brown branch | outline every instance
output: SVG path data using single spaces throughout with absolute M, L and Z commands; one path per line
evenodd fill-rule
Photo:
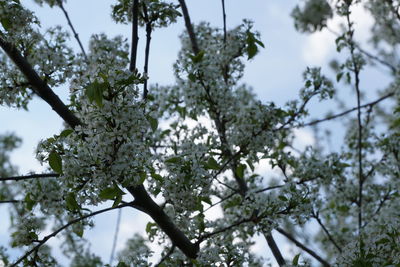
M 189 14 L 185 1 L 186 0 L 178 0 L 180 4 L 184 18 L 185 24 L 189 37 L 191 41 L 193 52 L 197 55 L 200 51 L 194 31 Z
M 363 217 L 363 195 L 362 195 L 364 180 L 363 170 L 362 143 L 362 139 L 363 127 L 361 119 L 361 102 L 360 79 L 359 75 L 361 71 L 357 62 L 355 52 L 355 47 L 353 39 L 354 31 L 352 27 L 353 24 L 350 19 L 350 3 L 346 5 L 348 9 L 346 13 L 346 17 L 348 29 L 348 41 L 351 58 L 352 66 L 352 71 L 354 75 L 355 79 L 355 85 L 357 104 L 357 123 L 358 127 L 357 146 L 358 168 L 358 178 L 359 182 L 358 191 L 358 202 L 357 200 L 358 208 L 358 226 L 359 234 L 361 234 L 362 223 Z
M 151 41 L 152 25 L 152 21 L 149 20 L 146 4 L 143 4 L 144 17 L 146 22 L 146 40 L 145 55 L 144 72 L 146 75 L 147 76 L 144 82 L 143 99 L 145 99 L 147 98 L 148 90 L 147 88 L 148 82 L 147 83 L 148 77 L 148 71 L 149 59 L 150 45 Z
M 162 263 L 169 258 L 174 251 L 175 250 L 175 246 L 173 245 L 170 249 L 166 254 L 166 255 L 162 257 L 160 261 L 155 265 L 155 267 L 162 266 Z
M 354 107 L 354 108 L 349 109 L 340 113 L 325 117 L 326 118 L 315 120 L 301 125 L 298 127 L 303 127 L 315 125 L 319 123 L 335 119 L 341 117 L 350 113 L 354 111 L 358 110 L 358 107 Z M 382 101 L 393 96 L 394 96 L 394 92 L 391 92 L 379 98 L 378 99 L 360 106 L 360 108 L 367 108 L 372 107 Z
M 30 64 L 21 54 L 15 46 L 5 40 L 0 36 L 0 45 L 2 48 L 11 59 L 25 76 L 28 81 L 33 88 L 33 91 L 38 95 L 51 106 L 54 111 L 61 117 L 73 128 L 80 124 L 79 120 L 67 107 L 61 100 L 43 80 L 39 76 Z
M 158 225 L 170 238 L 173 244 L 181 250 L 187 257 L 192 258 L 196 258 L 199 250 L 198 244 L 193 244 L 179 228 L 172 221 L 165 213 L 153 200 L 148 194 L 145 189 L 143 185 L 140 185 L 135 187 L 127 187 L 128 191 L 134 196 L 136 205 L 135 208 L 141 210 L 150 216 Z
M 276 230 L 287 238 L 291 241 L 297 246 L 308 253 L 310 255 L 316 259 L 318 261 L 324 266 L 326 267 L 330 267 L 330 264 L 325 260 L 321 257 L 315 252 L 297 240 L 290 234 L 281 228 L 277 227 Z
M 281 253 L 271 233 L 266 234 L 265 232 L 264 235 L 264 236 L 267 241 L 268 245 L 270 248 L 279 266 L 282 267 L 286 265 L 286 262 Z
M 24 201 L 22 200 L 0 200 L 0 204 L 8 204 L 21 203 Z
M 132 13 L 132 33 L 131 56 L 129 70 L 133 73 L 136 69 L 136 64 L 137 50 L 139 38 L 138 35 L 138 14 L 139 0 L 133 0 Z
M 223 25 L 224 39 L 224 44 L 226 44 L 227 38 L 227 34 L 226 19 L 225 3 L 225 0 L 221 0 L 222 4 L 223 21 Z
M 10 266 L 12 267 L 16 266 L 15 267 L 30 255 L 33 253 L 37 252 L 41 246 L 45 244 L 48 240 L 56 236 L 56 235 L 70 226 L 83 220 L 90 217 L 109 211 L 129 206 L 134 206 L 134 203 L 128 203 L 126 204 L 122 204 L 118 206 L 104 209 L 85 215 L 70 221 L 66 224 L 59 228 L 57 230 L 46 236 L 41 240 L 33 248 L 28 251 L 22 256 L 14 263 Z
M 88 61 L 88 58 L 84 48 L 81 42 L 78 34 L 73 26 L 68 14 L 63 5 L 62 0 L 58 0 L 58 4 L 60 8 L 63 12 L 67 20 L 68 24 L 70 27 L 74 35 L 74 37 L 78 43 L 83 55 L 84 55 L 86 61 Z
M 109 265 L 112 266 L 112 264 L 114 260 L 114 256 L 117 243 L 120 226 L 121 219 L 122 209 L 119 209 L 118 212 L 117 218 L 116 227 L 114 235 L 112 247 L 110 257 Z
M 341 254 L 342 250 L 340 247 L 333 238 L 329 231 L 328 230 L 323 223 L 320 217 L 318 212 L 314 213 L 313 211 L 313 216 L 321 227 L 327 236 L 328 238 L 331 242 Z
M 56 178 L 60 176 L 59 174 L 53 173 L 45 173 L 43 174 L 35 174 L 22 176 L 18 176 L 4 177 L 0 178 L 0 182 L 9 181 L 18 181 L 31 179 L 46 178 L 52 178 L 52 177 Z

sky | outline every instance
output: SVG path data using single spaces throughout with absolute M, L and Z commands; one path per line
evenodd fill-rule
M 302 73 L 307 66 L 322 66 L 322 71 L 329 76 L 335 77 L 328 67 L 329 62 L 337 56 L 334 41 L 335 37 L 329 30 L 311 35 L 300 34 L 295 31 L 290 13 L 293 8 L 299 1 L 291 0 L 280 1 L 272 0 L 226 0 L 227 28 L 238 26 L 245 17 L 254 21 L 255 29 L 259 31 L 265 47 L 254 59 L 246 63 L 246 69 L 243 81 L 252 86 L 261 101 L 266 102 L 273 101 L 278 105 L 282 105 L 289 100 L 296 99 L 302 84 Z M 44 171 L 48 166 L 41 166 L 35 159 L 35 149 L 38 141 L 58 133 L 62 127 L 62 121 L 51 109 L 48 105 L 36 97 L 29 105 L 29 111 L 0 107 L 0 133 L 14 132 L 23 139 L 23 145 L 12 154 L 12 160 L 19 168 L 21 174 Z M 70 0 L 64 5 L 86 49 L 91 34 L 104 32 L 110 37 L 121 35 L 130 38 L 130 26 L 113 24 L 110 15 L 112 0 Z M 152 36 L 149 70 L 150 83 L 164 85 L 174 83 L 172 65 L 175 61 L 180 46 L 179 37 L 185 27 L 181 18 L 177 23 L 166 29 L 156 30 Z M 96 227 L 84 236 L 93 242 L 92 250 L 108 262 L 117 213 L 96 216 Z M 207 21 L 218 28 L 222 26 L 221 2 L 216 0 L 187 0 L 188 8 L 193 22 Z M 149 218 L 133 210 L 123 210 L 117 250 L 123 247 L 124 242 L 135 232 L 143 233 Z M 41 19 L 42 29 L 57 25 L 67 25 L 64 16 L 60 9 L 51 9 L 45 6 L 41 8 L 30 0 L 22 0 L 22 3 L 36 11 L 36 15 Z M 360 8 L 353 12 L 356 19 L 356 38 L 365 44 L 373 20 Z M 380 87 L 385 77 L 384 71 L 366 70 L 363 74 L 365 92 L 371 92 L 365 99 L 376 97 L 373 91 Z M 296 147 L 301 148 L 313 144 L 315 140 L 309 128 L 296 131 Z M 314 118 L 321 118 L 328 110 L 336 108 L 332 101 L 329 105 L 311 102 L 310 112 Z M 4 244 L 9 236 L 4 217 L 0 219 L 0 244 Z M 56 93 L 64 100 L 68 100 L 68 87 L 55 88 Z M 265 255 L 266 247 L 263 242 L 257 242 L 256 251 Z M 335 19 L 329 25 L 331 29 L 339 31 L 340 20 Z M 353 107 L 355 99 L 348 89 L 342 94 L 351 96 L 347 104 Z M 143 51 L 145 35 L 141 30 L 140 35 L 139 51 Z M 259 167 L 259 173 L 270 173 L 269 168 L 264 165 Z M 278 238 L 283 251 L 290 249 L 283 240 Z M 78 46 L 72 37 L 69 44 L 78 52 Z M 139 69 L 142 65 L 143 58 L 139 52 Z M 58 244 L 59 240 L 53 239 L 49 244 Z M 1 214 L 5 213 L 3 205 L 0 209 Z M 62 257 L 59 252 L 55 251 L 57 256 Z

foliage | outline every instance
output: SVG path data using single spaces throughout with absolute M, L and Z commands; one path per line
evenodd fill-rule
M 312 33 L 325 29 L 330 19 L 341 17 L 345 22 L 336 40 L 337 49 L 343 56 L 335 63 L 336 79 L 332 80 L 318 67 L 307 67 L 303 74 L 304 85 L 300 87 L 299 96 L 282 107 L 259 101 L 249 86 L 242 81 L 247 60 L 252 60 L 265 45 L 249 20 L 231 29 L 219 29 L 204 21 L 192 26 L 184 0 L 179 1 L 180 5 L 163 0 L 115 1 L 111 8 L 111 14 L 116 23 L 133 24 L 133 35 L 139 27 L 146 27 L 145 70 L 141 74 L 136 67 L 137 38 L 133 36 L 131 45 L 122 35 L 111 39 L 104 34 L 92 35 L 87 51 L 76 52 L 68 46 L 68 33 L 61 26 L 43 31 L 38 18 L 18 0 L 0 0 L 0 45 L 3 49 L 0 68 L 0 105 L 25 109 L 34 94 L 46 101 L 65 120 L 65 129 L 41 141 L 36 152 L 38 161 L 49 166 L 49 173 L 15 177 L 18 169 L 10 163 L 9 154 L 22 141 L 13 135 L 0 136 L 0 203 L 9 203 L 11 247 L 27 250 L 15 264 L 27 266 L 58 266 L 46 242 L 57 234 L 63 239 L 62 252 L 73 259 L 70 266 L 103 266 L 101 259 L 90 251 L 84 235 L 93 225 L 91 216 L 129 206 L 145 213 L 153 219 L 147 224 L 145 236 L 134 235 L 118 255 L 118 266 L 140 266 L 155 265 L 151 260 L 155 253 L 149 243 L 158 243 L 161 251 L 159 266 L 262 266 L 267 261 L 252 252 L 255 236 L 263 236 L 280 266 L 308 266 L 317 262 L 325 266 L 400 266 L 399 179 L 400 175 L 399 90 L 398 52 L 400 40 L 400 1 L 308 0 L 293 10 L 292 15 L 298 31 Z M 173 68 L 177 83 L 167 86 L 152 85 L 147 90 L 148 57 L 152 30 L 174 24 L 182 16 L 186 23 L 186 30 L 180 37 L 182 46 Z M 356 113 L 345 125 L 346 133 L 340 150 L 328 153 L 323 146 L 308 147 L 300 151 L 293 148 L 293 137 L 297 129 L 344 116 L 352 112 Z M 337 97 L 345 86 L 354 91 L 357 107 L 307 124 L 308 106 L 312 100 L 324 101 Z M 392 81 L 388 88 L 383 88 L 379 100 L 364 104 L 360 73 L 376 64 L 387 67 Z M 354 8 L 364 5 L 376 21 L 370 35 L 376 55 L 361 48 L 354 38 Z M 277 231 L 305 252 L 294 255 L 284 255 L 273 239 Z M 70 102 L 65 106 L 50 89 L 62 85 L 70 87 Z M 268 163 L 278 176 L 272 180 L 257 173 L 256 166 Z M 61 1 L 34 0 L 40 4 L 63 8 Z M 0 248 L 0 263 L 11 264 L 6 249 Z M 385 108 L 378 105 L 389 97 L 393 102 Z M 209 214 L 218 208 L 221 212 L 217 219 Z M 100 205 L 110 206 L 102 211 L 94 208 Z M 309 225 L 319 230 L 309 232 L 305 230 Z M 45 229 L 51 229 L 52 233 L 45 235 Z

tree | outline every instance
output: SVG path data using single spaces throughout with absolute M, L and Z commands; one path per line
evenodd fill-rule
M 12 266 L 58 266 L 46 242 L 57 235 L 64 239 L 64 253 L 74 258 L 70 266 L 102 266 L 101 259 L 86 249 L 84 233 L 92 225 L 91 218 L 98 214 L 129 207 L 142 211 L 153 219 L 146 226 L 147 236 L 134 235 L 119 256 L 119 266 L 151 265 L 148 258 L 153 254 L 147 243 L 157 238 L 163 249 L 158 266 L 262 266 L 263 259 L 251 252 L 254 235 L 262 234 L 279 266 L 400 266 L 399 201 L 400 145 L 398 46 L 400 39 L 400 1 L 309 0 L 294 9 L 292 13 L 298 31 L 312 33 L 325 29 L 332 18 L 344 18 L 342 32 L 337 33 L 336 46 L 343 56 L 331 64 L 337 75 L 334 82 L 318 68 L 307 68 L 304 72 L 304 83 L 297 98 L 283 107 L 258 101 L 248 86 L 241 81 L 244 71 L 244 62 L 253 58 L 264 45 L 250 20 L 232 29 L 226 26 L 225 4 L 222 0 L 223 28 L 218 29 L 205 22 L 193 26 L 185 1 L 141 0 L 117 0 L 111 9 L 114 22 L 132 25 L 131 44 L 121 37 L 110 39 L 103 35 L 93 35 L 86 53 L 61 0 L 34 0 L 39 3 L 61 8 L 81 49 L 78 53 L 67 46 L 67 32 L 60 27 L 41 32 L 38 18 L 17 0 L 0 0 L 0 45 L 3 50 L 1 70 L 0 103 L 7 106 L 25 108 L 34 95 L 46 101 L 65 122 L 65 129 L 39 143 L 36 158 L 49 166 L 49 172 L 21 176 L 10 162 L 8 154 L 21 141 L 13 135 L 4 135 L 0 140 L 1 203 L 10 203 L 12 247 L 23 248 L 25 252 L 17 261 L 11 263 L 4 247 L 0 252 L 3 263 Z M 148 78 L 151 35 L 157 28 L 169 26 L 180 18 L 185 20 L 186 30 L 181 37 L 182 47 L 175 65 L 176 84 L 171 86 L 148 86 Z M 318 146 L 299 151 L 293 148 L 294 129 L 315 126 L 338 118 L 346 121 L 346 134 L 339 152 L 331 153 L 326 150 L 323 135 Z M 308 105 L 315 97 L 322 101 L 341 95 L 337 88 L 347 88 L 354 90 L 356 106 L 313 121 L 308 120 Z M 388 88 L 383 88 L 378 99 L 365 103 L 361 79 L 362 70 L 379 65 L 385 67 L 392 81 Z M 353 8 L 363 4 L 376 22 L 371 33 L 374 52 L 367 51 L 355 40 Z M 143 73 L 137 70 L 138 26 L 146 29 L 145 61 Z M 284 254 L 273 236 L 278 233 L 286 237 L 290 243 L 303 251 L 292 259 Z M 281 173 L 277 179 L 268 179 L 255 173 L 255 165 L 265 161 Z M 51 88 L 66 84 L 70 87 L 69 104 L 63 103 Z M 206 212 L 219 207 L 222 211 L 222 218 L 211 219 Z M 49 225 L 54 230 L 46 236 L 40 232 Z M 304 230 L 309 224 L 319 228 L 315 233 Z M 105 209 L 95 209 L 102 202 L 110 206 Z M 158 126 L 161 121 L 168 121 L 168 127 Z M 384 106 L 380 104 L 390 99 L 392 104 Z

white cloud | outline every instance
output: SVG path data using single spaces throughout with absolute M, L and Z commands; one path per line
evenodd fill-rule
M 305 129 L 295 129 L 294 132 L 294 136 L 295 136 L 294 140 L 293 145 L 296 149 L 303 150 L 308 146 L 311 146 L 315 144 L 315 139 L 313 135 L 309 130 Z
M 327 62 L 332 55 L 336 51 L 335 40 L 338 37 L 333 33 L 341 33 L 342 26 L 347 24 L 345 18 L 337 16 L 328 21 L 328 28 L 316 33 L 309 35 L 303 45 L 302 52 L 302 59 L 309 65 L 320 65 Z M 354 23 L 356 41 L 357 40 L 364 43 L 368 40 L 370 33 L 370 29 L 373 23 L 373 19 L 361 4 L 354 6 L 352 10 L 351 18 Z

